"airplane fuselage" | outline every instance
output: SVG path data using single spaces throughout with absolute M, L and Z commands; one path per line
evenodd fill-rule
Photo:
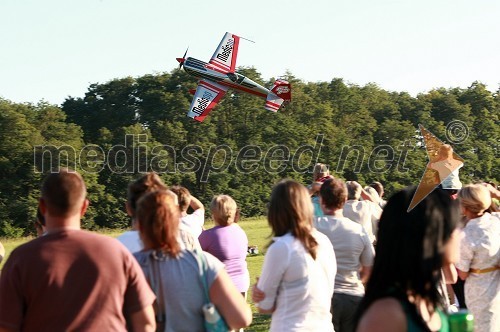
M 184 61 L 183 66 L 184 70 L 189 74 L 196 77 L 213 81 L 233 89 L 240 90 L 255 95 L 266 98 L 270 90 L 262 86 L 245 76 L 238 73 L 225 73 L 214 69 L 215 67 L 210 64 L 194 58 L 189 57 Z

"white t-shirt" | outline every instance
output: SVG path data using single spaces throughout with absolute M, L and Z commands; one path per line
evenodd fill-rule
M 375 235 L 377 231 L 377 225 L 382 213 L 382 210 L 378 204 L 368 201 L 348 200 L 345 204 L 343 210 L 343 216 L 362 225 L 368 235 L 372 244 L 375 242 Z
M 134 230 L 130 230 L 117 237 L 118 242 L 119 241 L 133 254 L 142 250 L 143 250 L 144 246 L 142 241 L 140 237 L 139 231 Z M 190 229 L 186 229 L 187 227 L 181 224 L 180 225 L 178 239 L 181 249 L 201 249 L 198 239 L 193 236 Z
M 131 253 L 135 253 L 142 250 L 144 246 L 143 245 L 142 241 L 140 238 L 139 231 L 134 230 L 130 230 L 117 237 L 116 239 L 122 243 Z
M 265 299 L 258 304 L 259 308 L 268 310 L 275 306 L 271 321 L 270 331 L 334 331 L 330 309 L 334 286 L 336 270 L 336 262 L 334 250 L 328 238 L 314 229 L 313 234 L 318 243 L 316 260 L 307 252 L 301 242 L 289 233 L 282 236 L 273 238 L 274 242 L 267 250 L 264 260 L 263 270 L 258 282 L 258 286 L 265 294 Z
M 339 293 L 357 296 L 363 296 L 365 292 L 364 287 L 361 281 L 359 272 L 362 266 L 372 266 L 374 259 L 374 249 L 367 233 L 361 225 L 351 220 L 344 217 L 334 216 L 328 216 L 320 217 L 315 220 L 315 225 L 316 229 L 328 237 L 334 248 L 337 265 L 337 271 L 335 279 L 335 293 Z
M 193 236 L 197 239 L 203 230 L 204 220 L 205 216 L 205 212 L 204 209 L 197 209 L 191 214 L 189 214 L 183 217 L 181 217 L 181 223 L 188 228 L 192 232 Z
M 387 201 L 383 199 L 380 199 L 379 203 L 378 204 L 380 207 L 381 208 L 383 209 L 387 203 Z

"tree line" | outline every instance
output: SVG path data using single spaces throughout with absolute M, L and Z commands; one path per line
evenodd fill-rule
M 314 162 L 327 163 L 335 176 L 368 184 L 374 180 L 385 184 L 387 194 L 420 181 L 428 161 L 418 125 L 422 125 L 444 142 L 450 143 L 466 163 L 459 174 L 463 183 L 488 180 L 499 183 L 500 177 L 500 91 L 490 92 L 481 82 L 474 82 L 467 88 L 439 88 L 413 97 L 405 92 L 387 91 L 372 83 L 362 86 L 348 83 L 337 77 L 328 82 L 304 82 L 289 73 L 284 77 L 292 83 L 292 102 L 276 114 L 264 110 L 264 99 L 230 90 L 202 124 L 185 116 L 192 98 L 190 90 L 195 89 L 197 81 L 183 71 L 174 70 L 168 73 L 114 79 L 105 83 L 91 84 L 83 97 L 69 97 L 60 105 L 53 105 L 42 101 L 37 104 L 15 103 L 0 99 L 0 222 L 0 236 L 21 236 L 32 232 L 41 180 L 51 169 L 68 166 L 81 172 L 86 180 L 91 207 L 83 220 L 86 229 L 127 227 L 130 221 L 125 212 L 126 189 L 129 182 L 145 171 L 157 171 L 168 185 L 180 184 L 186 187 L 206 205 L 215 194 L 224 193 L 233 196 L 238 203 L 243 216 L 256 216 L 265 214 L 272 185 L 286 176 L 309 184 Z M 243 67 L 238 71 L 264 86 L 270 86 L 275 79 L 264 80 L 254 68 Z

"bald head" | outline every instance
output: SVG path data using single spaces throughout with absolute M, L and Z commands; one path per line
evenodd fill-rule
M 66 169 L 64 169 L 57 173 L 52 173 L 47 176 L 43 183 L 41 191 L 41 196 L 48 214 L 55 217 L 70 217 L 81 212 L 82 206 L 86 198 L 86 187 L 83 178 L 77 172 Z

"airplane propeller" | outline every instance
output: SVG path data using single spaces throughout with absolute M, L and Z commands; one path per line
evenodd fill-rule
M 185 52 L 182 58 L 176 58 L 176 59 L 179 63 L 179 69 L 181 69 L 185 61 L 185 60 L 189 47 L 188 47 Z

